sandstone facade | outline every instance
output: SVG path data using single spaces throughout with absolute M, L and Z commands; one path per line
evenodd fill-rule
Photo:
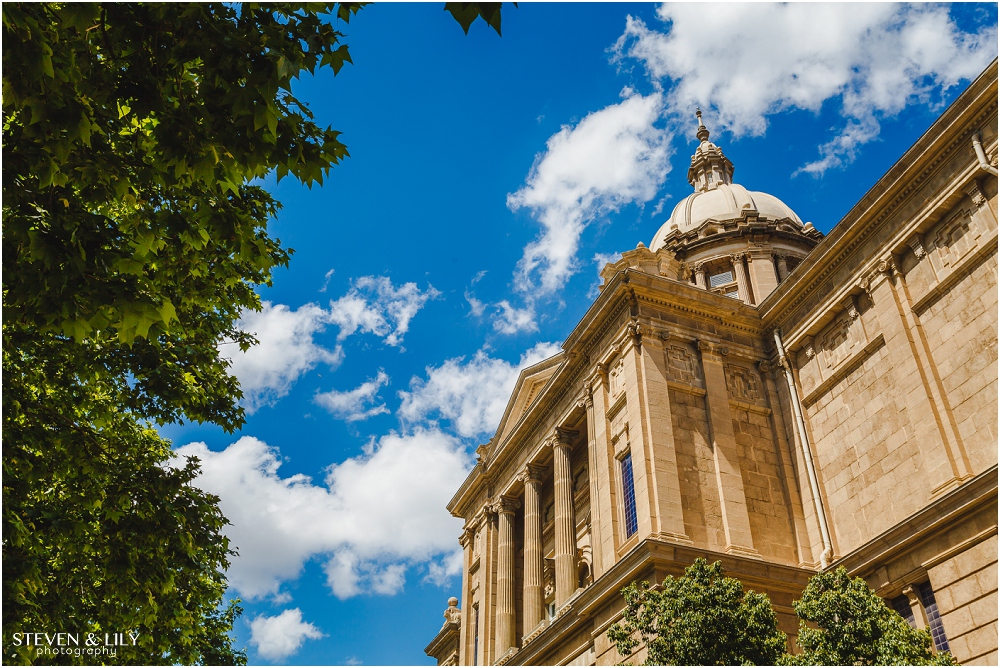
M 478 451 L 479 461 L 448 507 L 465 521 L 461 611 L 450 605 L 445 625 L 426 651 L 442 664 L 611 665 L 622 661 L 604 633 L 620 616 L 624 584 L 678 574 L 698 556 L 722 561 L 728 573 L 771 597 L 782 628 L 793 638 L 798 626 L 791 606 L 812 573 L 841 565 L 863 578 L 915 625 L 931 627 L 937 644 L 968 664 L 997 664 L 997 62 L 992 64 L 825 238 L 771 195 L 750 192 L 732 182 L 733 167 L 702 125 L 688 180 L 696 188 L 652 239 L 604 270 L 602 293 L 563 344 L 563 353 L 523 371 L 495 437 Z

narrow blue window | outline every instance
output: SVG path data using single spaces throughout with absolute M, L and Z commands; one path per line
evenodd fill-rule
M 630 453 L 621 459 L 621 473 L 624 502 L 625 526 L 626 539 L 630 537 L 637 532 L 637 518 L 632 463 Z
M 929 582 L 918 585 L 918 592 L 928 620 L 929 627 L 935 647 L 939 652 L 950 651 L 950 649 L 936 602 L 933 591 Z

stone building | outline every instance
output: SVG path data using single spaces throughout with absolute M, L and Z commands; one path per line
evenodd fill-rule
M 798 626 L 791 605 L 816 571 L 842 565 L 868 583 L 915 626 L 930 627 L 938 649 L 948 649 L 963 663 L 997 665 L 997 64 L 995 60 L 825 237 L 775 197 L 733 183 L 733 166 L 701 124 L 688 178 L 694 188 L 651 239 L 604 268 L 602 292 L 564 342 L 562 353 L 522 371 L 495 436 L 478 450 L 478 463 L 447 506 L 466 522 L 460 612 L 452 600 L 442 631 L 425 651 L 442 663 L 510 665 L 612 665 L 622 660 L 605 635 L 623 609 L 620 588 L 637 579 L 655 582 L 679 573 L 699 556 L 722 561 L 728 573 L 771 598 L 783 630 L 793 638 Z

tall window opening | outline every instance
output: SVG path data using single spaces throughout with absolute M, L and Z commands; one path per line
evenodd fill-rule
M 637 519 L 633 472 L 631 454 L 627 454 L 620 461 L 622 485 L 624 504 L 625 530 L 626 539 L 630 537 L 637 532 Z
M 935 648 L 938 652 L 950 651 L 949 645 L 930 582 L 914 586 L 928 623 L 928 629 L 931 633 Z M 897 612 L 914 628 L 918 628 L 918 624 L 909 599 L 906 595 L 900 595 L 891 600 L 891 606 Z
M 936 602 L 930 583 L 929 582 L 918 585 L 918 592 L 928 620 L 929 627 L 936 649 L 941 652 L 946 651 L 950 651 L 950 649 Z

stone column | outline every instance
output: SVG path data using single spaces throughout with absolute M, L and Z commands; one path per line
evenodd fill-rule
M 696 263 L 694 266 L 695 277 L 697 286 L 703 289 L 707 289 L 706 271 L 703 263 Z
M 777 286 L 778 280 L 770 247 L 752 248 L 746 254 L 749 265 L 750 280 L 755 298 L 758 303 L 762 302 Z
M 469 570 L 472 562 L 473 543 L 475 534 L 471 528 L 466 528 L 459 538 L 459 543 L 463 549 L 463 562 L 461 600 L 462 610 L 472 611 L 471 596 L 471 586 Z M 460 639 L 459 646 L 459 665 L 468 665 L 474 662 L 470 657 L 472 646 L 473 623 L 469 617 L 470 612 L 466 612 L 466 622 L 460 628 L 459 635 Z
M 516 500 L 504 497 L 495 504 L 494 509 L 498 516 L 497 588 L 496 609 L 496 660 L 504 657 L 515 644 L 516 621 L 515 617 L 514 562 L 514 538 L 513 534 L 514 512 L 518 504 Z
M 706 395 L 711 438 L 726 544 L 726 553 L 759 557 L 754 547 L 738 451 L 733 428 L 733 421 L 725 375 L 723 356 L 728 355 L 728 349 L 721 345 L 698 341 L 698 348 L 701 353 L 706 389 Z
M 745 253 L 737 253 L 730 256 L 734 269 L 734 273 L 738 288 L 739 296 L 746 304 L 753 304 L 754 302 L 751 296 L 750 284 L 748 280 L 744 263 Z
M 540 506 L 540 491 L 542 483 L 542 468 L 530 463 L 522 474 L 525 487 L 524 496 L 525 520 L 524 551 L 523 628 L 525 638 L 541 623 L 544 617 L 544 583 L 543 576 L 544 558 L 542 542 L 542 516 Z
M 787 256 L 783 255 L 776 255 L 775 257 L 777 261 L 778 278 L 779 282 L 784 281 L 788 274 L 789 273 L 787 265 Z
M 596 509 L 599 497 L 599 488 L 597 471 L 598 467 L 598 457 L 594 403 L 591 386 L 587 383 L 583 403 L 586 410 L 587 430 L 588 473 L 590 493 L 591 517 L 592 572 L 594 582 L 604 572 L 603 563 L 603 555 L 601 549 L 602 519 Z
M 570 598 L 577 589 L 575 512 L 572 485 L 572 475 L 570 455 L 571 450 L 570 439 L 572 432 L 557 428 L 553 445 L 555 508 L 555 554 L 556 588 L 555 602 L 557 611 Z

